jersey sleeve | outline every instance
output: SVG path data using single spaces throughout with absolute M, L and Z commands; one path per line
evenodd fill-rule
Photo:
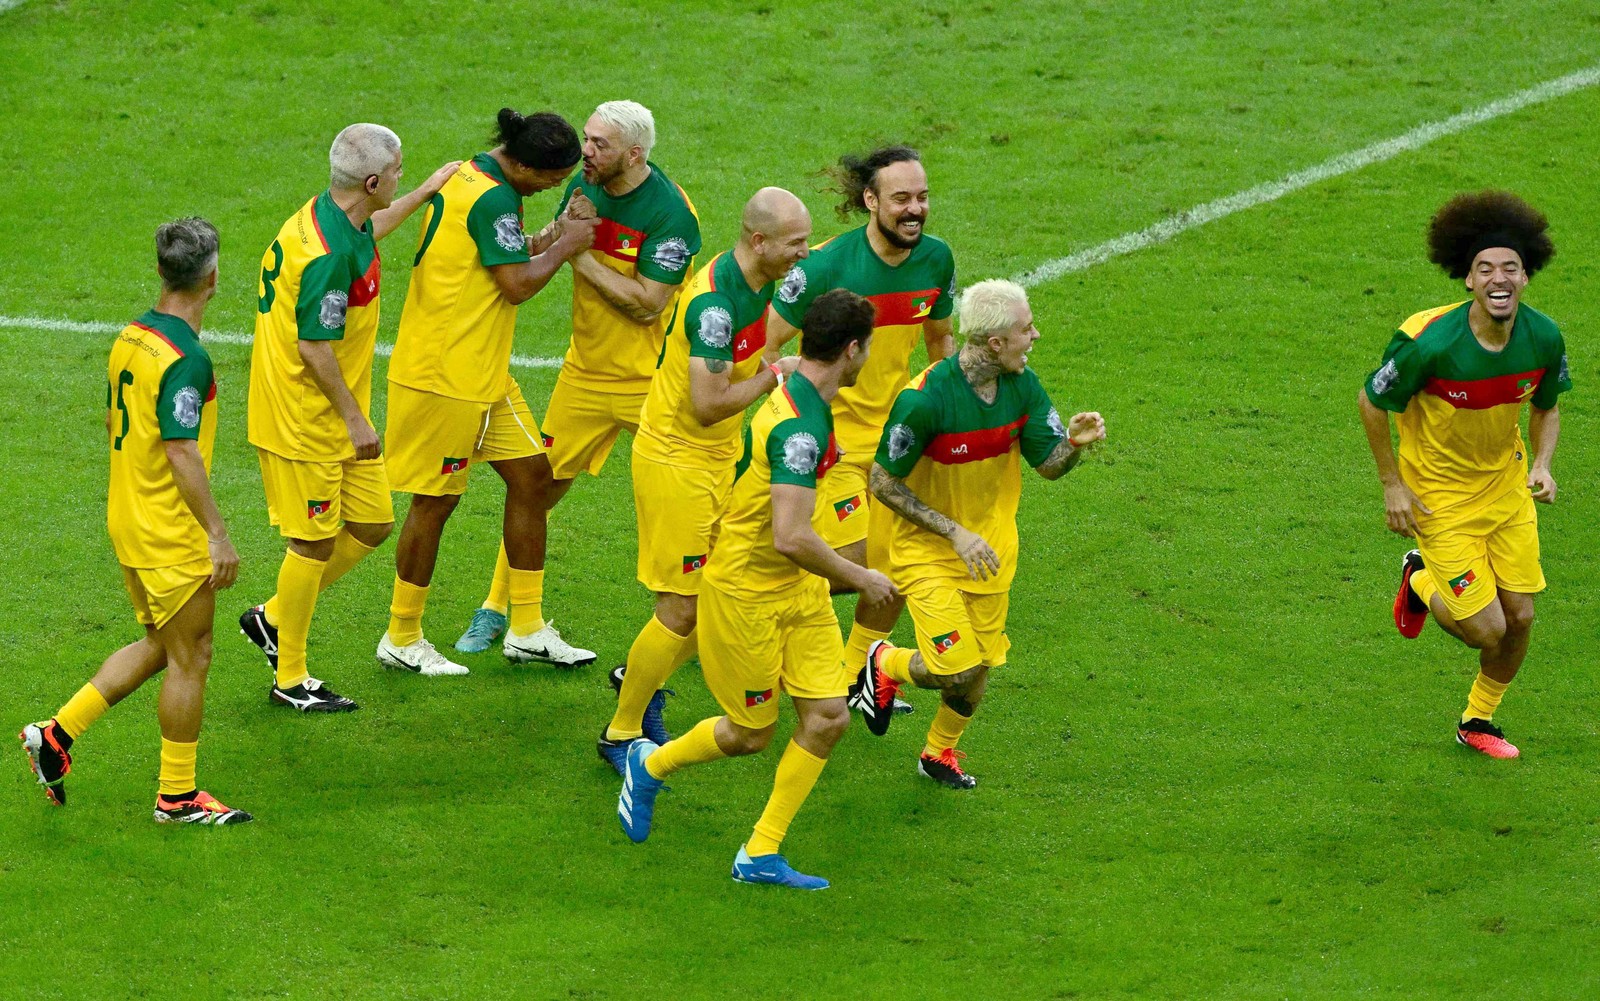
M 942 246 L 941 266 L 939 273 L 939 281 L 942 291 L 929 313 L 928 319 L 943 320 L 951 316 L 954 308 L 956 287 L 955 265 L 953 255 L 948 246 Z
M 213 384 L 213 368 L 209 357 L 202 353 L 183 356 L 167 367 L 162 377 L 157 396 L 158 422 L 162 440 L 198 439 L 202 411 Z
M 530 259 L 522 224 L 521 207 L 515 194 L 506 185 L 500 185 L 482 194 L 468 212 L 467 229 L 478 249 L 480 260 L 487 267 L 505 264 L 526 262 Z
M 1531 400 L 1532 405 L 1542 410 L 1549 410 L 1557 405 L 1560 394 L 1572 390 L 1572 383 L 1564 340 L 1557 331 L 1551 351 L 1551 358 Z
M 688 339 L 690 356 L 732 362 L 734 358 L 733 343 L 734 329 L 733 306 L 726 296 L 717 292 L 707 292 L 694 297 L 685 310 L 684 332 Z
M 312 260 L 303 271 L 296 307 L 297 336 L 301 340 L 338 340 L 343 338 L 348 300 L 348 291 L 357 276 L 350 258 L 342 253 L 329 253 Z
M 1043 386 L 1029 369 L 1028 374 L 1032 377 L 1028 389 L 1027 412 L 1028 419 L 1022 429 L 1020 444 L 1022 457 L 1033 467 L 1041 465 L 1067 437 L 1067 429 L 1064 422 Z
M 828 432 L 818 423 L 794 417 L 778 423 L 769 434 L 766 441 L 771 483 L 794 485 L 815 489 L 818 477 L 818 470 L 827 444 Z
M 903 479 L 909 475 L 937 432 L 937 414 L 934 402 L 926 391 L 909 387 L 900 392 L 894 403 L 884 428 L 875 458 L 876 463 L 893 476 Z
M 641 244 L 636 265 L 638 275 L 663 284 L 674 285 L 681 284 L 690 273 L 690 264 L 701 248 L 701 236 L 698 219 L 686 208 L 670 212 L 662 223 L 647 233 Z
M 778 285 L 771 303 L 773 310 L 791 326 L 797 329 L 802 328 L 804 316 L 811 302 L 828 288 L 826 267 L 821 256 L 815 253 L 794 265 Z
M 1429 361 L 1418 341 L 1402 331 L 1397 331 L 1385 352 L 1381 366 L 1368 377 L 1365 384 L 1366 396 L 1374 406 L 1395 413 L 1404 412 L 1413 396 L 1424 386 L 1429 375 Z

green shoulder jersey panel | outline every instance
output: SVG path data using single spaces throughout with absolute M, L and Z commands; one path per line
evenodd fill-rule
M 632 258 L 638 275 L 665 284 L 680 285 L 690 273 L 692 261 L 703 247 L 699 221 L 685 194 L 658 165 L 650 161 L 651 174 L 634 189 L 620 196 L 611 196 L 602 186 L 586 182 L 580 173 L 570 181 L 556 210 L 557 218 L 565 210 L 574 190 L 581 190 L 595 205 L 602 222 L 595 245 L 603 251 L 619 236 L 635 236 L 638 242 L 624 244 L 633 248 Z
M 199 439 L 200 423 L 204 405 L 211 395 L 214 382 L 213 366 L 209 355 L 188 323 L 177 317 L 151 310 L 141 316 L 137 322 L 160 332 L 182 355 L 164 370 L 157 393 L 156 411 L 162 440 Z
M 349 218 L 334 201 L 329 191 L 316 198 L 313 209 L 318 230 L 327 246 L 327 252 L 308 263 L 303 271 L 295 309 L 298 338 L 302 340 L 337 340 L 343 337 L 350 290 L 357 279 L 366 274 L 376 254 L 376 245 L 370 218 L 359 230 L 351 225 Z
M 484 153 L 474 157 L 472 162 L 498 183 L 477 198 L 468 213 L 467 228 L 477 247 L 481 262 L 487 267 L 505 264 L 526 262 L 530 259 L 522 223 L 523 209 L 522 198 L 507 182 L 498 164 L 490 154 Z
M 837 448 L 834 441 L 831 410 L 807 379 L 795 372 L 777 391 L 787 395 L 798 415 L 774 425 L 766 440 L 771 482 L 805 487 L 815 489 L 819 480 L 837 460 Z
M 844 288 L 868 298 L 918 292 L 934 300 L 925 313 L 901 303 L 876 302 L 881 314 L 876 325 L 946 319 L 952 314 L 955 288 L 955 264 L 949 245 L 937 237 L 925 234 L 904 262 L 892 267 L 884 262 L 872 248 L 863 225 L 819 246 L 804 260 L 797 263 L 781 282 L 773 299 L 773 309 L 793 327 L 801 328 L 806 310 L 818 295 L 835 288 Z
M 751 290 L 732 252 L 719 254 L 711 264 L 711 290 L 694 297 L 684 311 L 684 332 L 688 339 L 690 356 L 730 361 L 736 361 L 735 340 L 740 332 L 762 319 L 772 294 L 771 283 L 759 290 Z

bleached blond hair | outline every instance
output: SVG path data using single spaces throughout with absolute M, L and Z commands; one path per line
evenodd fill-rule
M 1002 279 L 989 279 L 974 284 L 963 291 L 959 304 L 959 329 L 967 344 L 982 344 L 989 336 L 1003 332 L 1018 322 L 1018 307 L 1027 307 L 1027 292 L 1017 283 Z
M 617 130 L 624 148 L 638 146 L 641 151 L 641 159 L 648 159 L 656 139 L 655 128 L 652 111 L 637 102 L 626 100 L 604 102 L 595 109 L 594 116 Z
M 396 133 L 384 126 L 370 123 L 356 123 L 346 127 L 335 138 L 329 152 L 330 168 L 330 186 L 337 189 L 350 190 L 363 188 L 367 177 L 380 174 L 387 169 L 401 149 L 401 142 Z

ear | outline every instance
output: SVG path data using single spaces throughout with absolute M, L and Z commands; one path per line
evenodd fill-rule
M 381 184 L 381 178 L 377 175 L 369 175 L 366 180 L 364 185 L 366 192 L 370 195 L 375 194 Z

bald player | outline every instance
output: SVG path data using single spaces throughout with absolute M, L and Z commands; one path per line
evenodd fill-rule
M 656 595 L 654 612 L 631 646 L 626 665 L 613 670 L 611 681 L 620 693 L 616 713 L 597 741 L 600 755 L 621 773 L 629 745 L 645 733 L 658 745 L 669 739 L 660 716 L 664 699 L 657 690 L 696 650 L 695 631 L 702 572 L 712 554 L 719 521 L 727 504 L 741 453 L 744 410 L 778 386 L 780 375 L 793 371 L 800 359 L 792 355 L 770 368 L 764 361 L 767 315 L 777 281 L 807 255 L 812 221 L 803 203 L 789 191 L 767 186 L 754 194 L 744 208 L 740 239 L 731 251 L 718 254 L 692 277 L 669 322 L 663 353 L 643 409 L 631 457 L 638 535 L 637 579 Z

